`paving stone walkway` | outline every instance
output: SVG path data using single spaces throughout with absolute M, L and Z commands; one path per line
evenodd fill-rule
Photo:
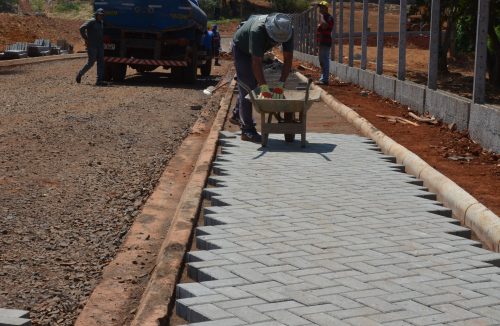
M 404 173 L 391 157 L 383 155 L 371 140 L 354 135 L 308 134 L 309 145 L 303 150 L 298 143 L 288 144 L 279 136 L 272 137 L 266 150 L 254 143 L 242 142 L 231 134 L 224 134 L 222 151 L 215 163 L 210 187 L 204 192 L 213 205 L 204 209 L 205 226 L 197 228 L 197 250 L 188 254 L 188 274 L 196 283 L 178 284 L 177 291 L 176 312 L 188 322 L 196 326 L 267 325 L 500 325 L 500 259 L 500 255 L 481 249 L 479 243 L 468 239 L 470 232 L 458 225 L 451 215 L 422 185 L 420 181 Z

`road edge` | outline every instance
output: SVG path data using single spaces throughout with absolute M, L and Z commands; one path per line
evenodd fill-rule
M 369 121 L 341 102 L 318 86 L 312 85 L 313 89 L 320 89 L 322 101 L 346 119 L 350 123 L 360 130 L 363 135 L 374 140 L 381 149 L 383 153 L 397 157 L 397 162 L 405 166 L 405 171 L 410 174 L 424 181 L 424 185 L 437 194 L 438 198 L 444 205 L 452 210 L 454 215 L 466 226 L 472 230 L 489 250 L 500 252 L 500 218 L 466 191 L 450 179 L 435 169 L 417 155 L 398 143 L 371 124 Z M 296 71 L 297 76 L 304 81 L 307 81 L 307 77 Z
M 131 325 L 138 326 L 159 325 L 168 314 L 169 310 L 173 308 L 172 300 L 177 282 L 180 277 L 180 272 L 184 257 L 202 202 L 202 193 L 211 169 L 211 165 L 216 154 L 219 133 L 222 129 L 227 115 L 233 94 L 235 83 L 233 79 L 220 103 L 220 108 L 191 175 L 188 183 L 183 193 L 179 203 L 171 226 L 159 252 L 156 267 L 144 292 Z
M 18 59 L 0 61 L 0 68 L 6 68 L 33 64 L 58 61 L 64 60 L 75 59 L 86 58 L 88 54 L 84 53 L 77 53 L 75 54 L 69 54 L 55 55 L 43 57 L 38 57 Z

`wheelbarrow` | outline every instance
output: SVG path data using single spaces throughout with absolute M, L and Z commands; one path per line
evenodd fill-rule
M 286 143 L 295 141 L 295 134 L 301 134 L 301 146 L 305 148 L 306 142 L 306 131 L 307 113 L 313 102 L 319 101 L 321 90 L 309 90 L 313 79 L 309 79 L 305 92 L 298 90 L 284 90 L 284 99 L 278 99 L 258 98 L 258 94 L 240 81 L 237 82 L 249 93 L 245 98 L 251 101 L 253 106 L 258 113 L 260 113 L 261 119 L 262 147 L 266 147 L 268 142 L 269 134 L 284 134 Z M 280 116 L 283 112 L 283 118 Z

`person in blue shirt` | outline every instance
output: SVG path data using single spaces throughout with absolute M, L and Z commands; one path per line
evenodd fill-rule
M 208 29 L 203 36 L 202 41 L 202 45 L 204 49 L 206 49 L 208 55 L 210 60 L 212 59 L 213 47 L 213 32 L 212 32 L 209 27 Z
M 220 66 L 219 61 L 219 57 L 221 49 L 221 37 L 219 32 L 218 31 L 218 27 L 217 25 L 213 25 L 211 30 L 213 34 L 213 55 L 215 59 L 214 65 L 215 64 L 216 66 Z

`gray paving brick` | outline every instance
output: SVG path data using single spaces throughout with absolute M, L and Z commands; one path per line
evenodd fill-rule
M 237 317 L 245 321 L 245 322 L 252 323 L 260 322 L 268 320 L 271 320 L 271 318 L 253 309 L 249 306 L 243 306 L 245 307 L 229 308 L 228 311 Z
M 237 318 L 231 318 L 227 319 L 213 321 L 211 321 L 192 323 L 188 325 L 190 326 L 236 326 L 243 325 L 247 324 L 242 320 Z
M 337 325 L 340 326 L 346 326 L 350 325 L 330 315 L 323 313 L 316 313 L 318 314 L 305 315 L 304 318 L 318 325 L 325 326 Z
M 300 317 L 286 310 L 276 310 L 278 311 L 273 311 L 266 313 L 269 316 L 273 318 L 273 319 L 286 325 L 295 326 L 311 324 L 307 320 Z
M 254 308 L 258 311 L 263 312 L 267 312 L 281 310 L 293 308 L 298 307 L 302 307 L 303 305 L 295 301 L 284 301 L 282 302 L 265 304 L 255 305 Z
M 227 319 L 235 316 L 225 310 L 221 309 L 216 306 L 212 304 L 204 304 L 202 305 L 196 305 L 189 307 L 187 318 L 188 321 L 193 322 L 209 321 L 210 320 Z
M 308 147 L 301 149 L 294 143 L 287 144 L 273 136 L 268 149 L 260 150 L 257 144 L 242 142 L 237 138 L 225 138 L 213 170 L 222 174 L 208 180 L 214 187 L 205 189 L 204 194 L 215 206 L 205 208 L 205 226 L 196 231 L 197 242 L 202 250 L 188 254 L 189 274 L 203 282 L 178 287 L 178 306 L 182 314 L 198 320 L 221 318 L 212 322 L 258 325 L 372 325 L 449 325 L 500 324 L 500 269 L 489 264 L 500 257 L 481 248 L 479 242 L 459 237 L 469 232 L 452 219 L 450 210 L 441 205 L 434 194 L 428 193 L 420 180 L 400 172 L 401 166 L 382 154 L 371 140 L 351 135 L 311 134 Z

